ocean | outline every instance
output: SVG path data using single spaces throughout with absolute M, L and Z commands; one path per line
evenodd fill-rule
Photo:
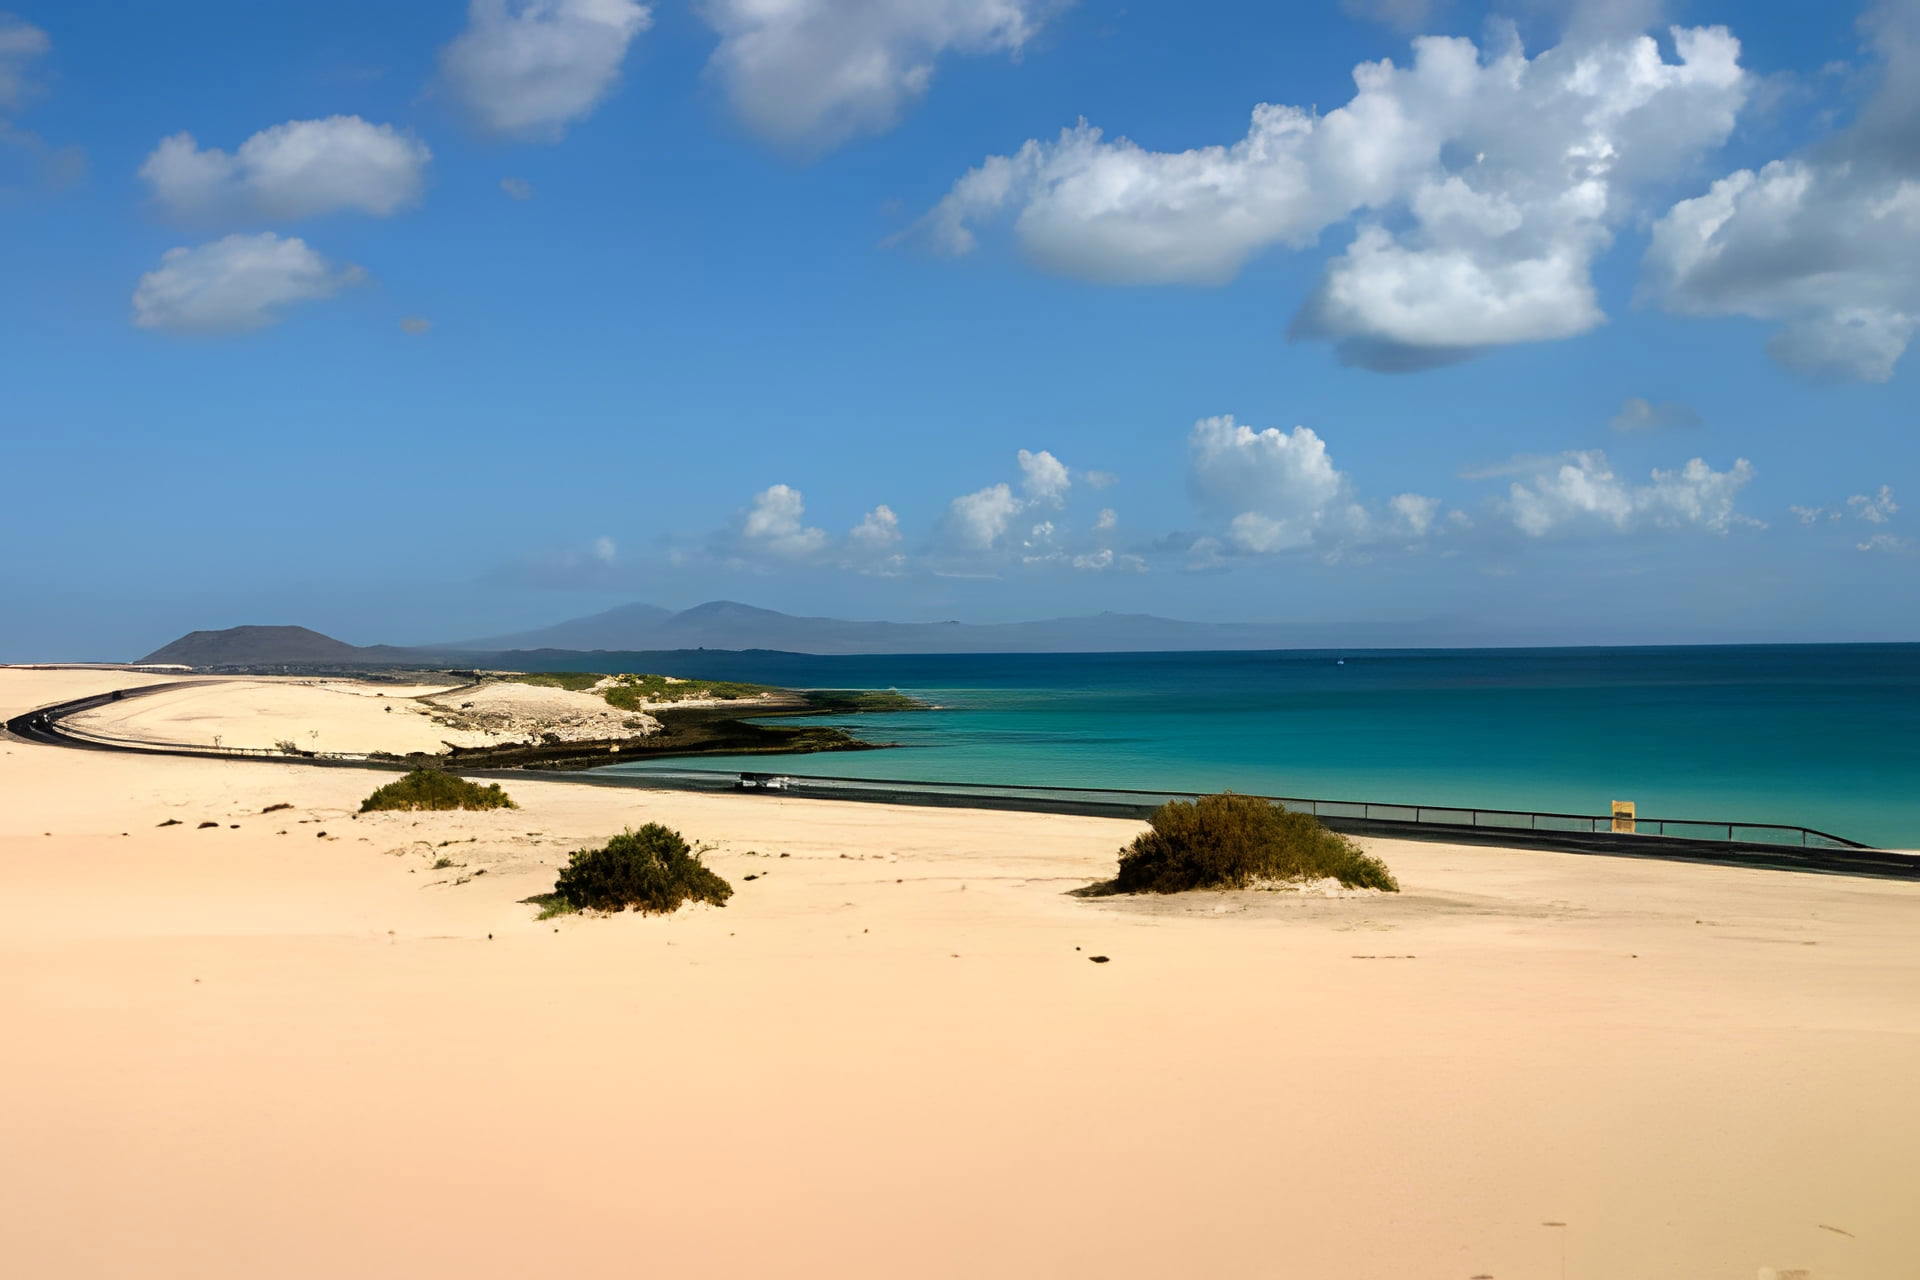
M 823 688 L 896 688 L 936 704 L 938 710 L 822 718 L 866 739 L 900 744 L 897 750 L 784 757 L 705 757 L 662 765 L 614 765 L 616 772 L 671 767 L 930 781 L 1244 792 L 1328 799 L 1604 814 L 1611 800 L 1634 800 L 1641 816 L 1797 824 L 1884 847 L 1920 848 L 1920 644 L 1875 645 L 823 657 L 761 652 L 676 654 L 667 673 Z M 662 655 L 592 655 L 591 669 L 658 669 Z

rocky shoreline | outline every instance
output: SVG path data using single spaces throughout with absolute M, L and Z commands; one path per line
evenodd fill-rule
M 452 749 L 444 753 L 382 754 L 374 759 L 414 765 L 478 768 L 537 768 L 545 770 L 581 770 L 647 759 L 722 754 L 797 754 L 888 749 L 896 744 L 865 741 L 837 728 L 821 726 L 790 727 L 747 723 L 736 710 L 704 708 L 654 710 L 660 729 L 643 737 L 534 743 Z M 755 717 L 802 717 L 833 713 L 840 708 L 814 706 L 798 697 L 786 705 L 757 704 L 751 713 Z

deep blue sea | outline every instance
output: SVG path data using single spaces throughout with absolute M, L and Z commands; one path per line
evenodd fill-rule
M 791 654 L 710 652 L 676 656 L 668 673 L 809 687 L 900 689 L 939 705 L 936 711 L 826 718 L 867 739 L 901 743 L 900 750 L 787 757 L 776 764 L 785 773 L 915 780 L 1245 792 L 1317 798 L 1603 814 L 1613 799 L 1634 799 L 1642 816 L 1798 824 L 1883 846 L 1920 849 L 1920 644 L 1500 650 L 1301 651 L 1155 654 L 817 657 Z M 718 769 L 775 768 L 768 758 L 706 757 L 673 766 Z M 645 655 L 649 667 L 605 665 L 623 655 L 594 655 L 595 669 L 659 669 L 661 655 Z

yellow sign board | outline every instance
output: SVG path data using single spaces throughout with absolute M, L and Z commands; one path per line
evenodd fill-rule
M 1612 832 L 1631 834 L 1636 833 L 1636 802 L 1614 800 L 1611 805 L 1612 823 Z

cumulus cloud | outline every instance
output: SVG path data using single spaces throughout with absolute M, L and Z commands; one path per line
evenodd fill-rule
M 999 544 L 1014 517 L 1023 510 L 1024 504 L 1014 495 L 1008 483 L 998 483 L 954 499 L 949 506 L 948 526 L 954 538 L 962 547 L 981 551 L 990 550 Z
M 1887 533 L 1879 533 L 1870 536 L 1856 545 L 1856 549 L 1863 552 L 1877 552 L 1893 554 L 1910 554 L 1920 550 L 1920 546 L 1913 539 Z
M 1715 471 L 1701 458 L 1692 459 L 1677 471 L 1653 470 L 1648 483 L 1637 484 L 1619 477 L 1599 450 L 1571 453 L 1557 468 L 1510 486 L 1506 510 L 1516 528 L 1532 538 L 1588 528 L 1624 532 L 1648 529 L 1697 529 L 1723 534 L 1736 524 L 1758 524 L 1735 510 L 1738 494 L 1751 480 L 1755 470 L 1744 457 L 1726 471 Z
M 820 152 L 855 137 L 884 131 L 929 90 L 937 60 L 944 54 L 1018 53 L 1040 27 L 1058 0 L 704 0 L 699 10 L 721 38 L 710 65 L 739 117 L 756 133 L 777 144 L 804 152 Z
M 300 239 L 267 232 L 249 235 L 237 234 L 193 248 L 179 247 L 166 251 L 158 268 L 142 276 L 132 297 L 133 321 L 139 327 L 171 333 L 212 334 L 256 330 L 278 322 L 285 307 L 328 297 L 366 277 L 360 267 L 335 267 Z
M 1696 426 L 1701 422 L 1700 416 L 1692 407 L 1680 402 L 1671 401 L 1656 403 L 1641 397 L 1628 397 L 1609 421 L 1610 430 L 1623 433 L 1648 432 L 1672 428 Z
M 760 492 L 742 518 L 739 533 L 740 542 L 744 548 L 787 559 L 806 559 L 819 554 L 828 546 L 829 538 L 824 530 L 804 524 L 805 507 L 802 492 L 785 484 L 775 484 Z
M 897 516 L 889 506 L 881 504 L 865 515 L 862 520 L 850 533 L 850 538 L 855 544 L 877 550 L 886 550 L 897 546 L 902 539 Z
M 1677 62 L 1666 62 L 1651 36 L 1624 34 L 1572 40 L 1529 58 L 1510 27 L 1485 51 L 1466 39 L 1422 37 L 1406 68 L 1385 60 L 1355 68 L 1356 96 L 1328 115 L 1267 103 L 1255 107 L 1247 136 L 1231 145 L 1156 153 L 1085 123 L 986 161 L 963 177 L 907 234 L 950 255 L 973 251 L 981 227 L 1007 220 L 1025 255 L 1043 269 L 1096 282 L 1123 284 L 1219 284 L 1234 277 L 1251 256 L 1274 245 L 1307 250 L 1331 227 L 1358 218 L 1355 234 L 1294 320 L 1293 337 L 1330 340 L 1348 362 L 1391 371 L 1460 360 L 1494 345 L 1570 337 L 1602 322 L 1590 270 L 1644 187 L 1684 170 L 1728 136 L 1749 88 L 1736 41 L 1724 28 L 1673 29 Z
M 33 76 L 36 65 L 52 48 L 51 39 L 44 30 L 10 14 L 0 13 L 0 112 L 12 112 L 21 108 L 37 89 Z
M 1877 382 L 1888 380 L 1920 324 L 1920 6 L 1909 1 L 1877 5 L 1864 23 L 1882 62 L 1883 82 L 1848 129 L 1814 147 L 1755 169 L 1741 169 L 1713 183 L 1705 194 L 1676 204 L 1655 224 L 1643 268 L 1642 295 L 1679 314 L 1744 317 L 1781 322 L 1766 348 L 1779 364 L 1810 376 Z
M 1323 440 L 1310 428 L 1298 425 L 1289 433 L 1271 427 L 1257 432 L 1228 415 L 1198 420 L 1189 437 L 1189 484 L 1196 502 L 1205 510 L 1228 517 L 1231 542 L 1249 552 L 1268 553 L 1311 545 L 1336 526 L 1347 528 L 1364 521 L 1364 511 L 1353 501 L 1349 479 L 1335 468 Z
M 388 125 L 375 125 L 357 116 L 335 116 L 323 119 L 291 121 L 254 133 L 232 154 L 217 148 L 200 148 L 191 133 L 181 132 L 163 139 L 138 170 L 160 206 L 173 216 L 186 219 L 292 220 L 346 210 L 384 217 L 419 202 L 431 153 L 425 145 Z
M 652 24 L 651 8 L 634 0 L 470 0 L 467 28 L 440 52 L 441 81 L 478 126 L 490 134 L 523 140 L 557 141 L 568 126 L 590 115 L 614 88 L 631 42 Z
M 1067 467 L 1048 451 L 1043 450 L 1036 453 L 1023 449 L 1016 455 L 1022 474 L 1023 490 L 1030 501 L 1055 506 L 1062 504 L 1072 483 Z

